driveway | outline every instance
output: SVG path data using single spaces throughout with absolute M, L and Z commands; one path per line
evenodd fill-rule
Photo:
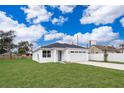
M 120 70 L 124 70 L 124 64 L 120 64 L 112 63 L 108 63 L 96 62 L 88 61 L 90 62 L 78 62 L 81 64 L 91 65 L 96 66 L 107 68 L 117 69 Z

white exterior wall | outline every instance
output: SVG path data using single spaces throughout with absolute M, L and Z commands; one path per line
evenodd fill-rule
M 70 61 L 70 59 L 69 50 L 67 50 L 69 49 L 65 50 L 65 55 L 64 53 L 65 57 L 64 55 L 64 61 Z
M 62 50 L 62 56 L 62 61 L 66 61 L 65 57 L 66 58 L 65 52 L 67 51 L 63 51 L 62 49 L 44 49 L 42 50 L 37 50 L 39 51 L 34 52 L 32 58 L 33 60 L 41 63 L 48 62 L 58 62 L 58 50 Z M 42 51 L 44 50 L 49 50 L 51 51 L 51 57 L 47 57 L 49 58 L 45 57 L 47 58 L 42 57 Z M 39 54 L 39 58 L 38 60 L 38 56 Z
M 104 54 L 102 53 L 98 53 L 100 54 L 89 54 L 89 60 L 102 61 L 104 61 Z
M 39 50 L 35 52 L 34 51 L 32 59 L 35 61 L 42 63 L 47 62 L 54 62 L 55 58 L 54 60 L 54 52 L 55 51 L 51 50 L 51 57 L 46 58 L 42 57 L 42 50 Z M 38 60 L 38 56 L 39 54 L 39 58 Z
M 62 52 L 62 61 L 66 61 L 66 50 L 65 50 L 63 51 Z
M 57 60 L 57 50 L 53 50 L 53 54 L 51 54 L 53 57 L 54 61 L 52 62 L 56 62 Z
M 88 50 L 86 49 L 68 49 L 66 52 L 66 60 L 69 62 L 79 62 L 88 61 Z M 70 53 L 70 51 L 85 51 L 87 53 Z
M 88 61 L 88 50 L 86 49 L 78 49 L 74 48 L 76 49 L 72 48 L 74 49 L 70 48 L 66 49 L 54 48 L 56 49 L 42 49 L 45 50 L 51 50 L 51 57 L 49 58 L 43 58 L 42 55 L 42 50 L 39 50 L 33 53 L 32 59 L 35 61 L 42 63 L 47 62 L 58 62 L 58 51 L 61 50 L 62 52 L 62 61 L 74 62 L 79 61 L 77 62 L 82 61 Z M 70 53 L 70 51 L 84 51 L 87 53 Z M 38 56 L 39 54 L 39 58 L 38 60 Z
M 108 61 L 113 61 L 124 62 L 124 53 L 108 53 Z
M 37 61 L 38 61 L 37 56 L 38 51 L 37 51 L 33 53 L 32 56 L 32 60 Z

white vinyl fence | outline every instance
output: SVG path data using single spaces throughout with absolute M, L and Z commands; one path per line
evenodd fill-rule
M 100 54 L 89 54 L 89 60 L 100 61 L 104 61 L 104 54 L 102 53 L 98 53 Z
M 108 53 L 108 55 L 107 60 L 110 61 L 124 62 L 124 53 Z M 98 61 L 104 61 L 104 54 L 102 53 L 98 53 L 100 54 L 89 54 L 89 60 Z
M 108 56 L 108 61 L 115 61 L 124 62 L 124 53 L 109 53 Z

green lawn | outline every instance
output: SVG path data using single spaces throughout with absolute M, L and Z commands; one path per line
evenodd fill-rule
M 77 64 L 73 64 L 69 63 L 65 64 L 55 63 L 46 63 L 42 64 L 38 63 L 35 62 L 30 59 L 20 59 L 16 60 L 0 60 L 0 87 L 36 87 L 34 88 L 41 87 L 67 87 L 65 88 L 72 87 L 96 87 L 94 88 L 103 87 L 124 87 L 124 71 L 108 69 L 107 68 L 103 68 L 92 66 Z

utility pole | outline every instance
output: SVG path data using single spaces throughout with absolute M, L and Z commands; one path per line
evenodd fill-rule
M 88 44 L 86 44 L 86 47 L 89 48 Z
M 77 46 L 78 44 L 78 34 L 77 36 Z
M 91 39 L 89 42 L 89 49 L 91 46 Z
M 72 46 L 73 44 L 73 39 L 72 41 Z

